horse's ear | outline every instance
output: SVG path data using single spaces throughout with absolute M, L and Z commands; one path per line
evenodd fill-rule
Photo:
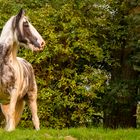
M 18 24 L 21 18 L 25 15 L 25 12 L 22 8 L 16 16 L 16 26 Z
M 17 16 L 19 19 L 25 15 L 25 11 L 22 9 L 20 9 L 19 14 L 18 12 Z
M 13 28 L 14 30 L 17 26 L 18 27 L 20 19 L 25 15 L 25 11 L 22 9 L 20 9 L 19 13 L 16 15 L 13 21 Z

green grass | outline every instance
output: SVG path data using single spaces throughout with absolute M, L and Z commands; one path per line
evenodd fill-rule
M 32 130 L 28 129 L 16 129 L 15 131 L 11 132 L 6 132 L 2 129 L 0 129 L 0 140 L 74 140 L 72 139 L 66 139 L 66 136 L 70 136 L 77 139 L 78 140 L 140 140 L 140 130 L 138 129 L 120 129 L 114 130 L 98 128 L 72 128 L 70 129 L 57 130 L 53 129 L 42 129 L 39 131 Z

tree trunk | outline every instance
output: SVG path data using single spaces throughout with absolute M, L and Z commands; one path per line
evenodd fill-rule
M 114 56 L 117 58 L 120 58 L 120 67 L 118 68 L 112 68 L 111 77 L 111 82 L 109 83 L 113 83 L 111 87 L 111 91 L 108 92 L 106 97 L 107 101 L 105 104 L 104 109 L 104 122 L 103 120 L 104 127 L 118 128 L 119 127 L 125 128 L 130 127 L 136 128 L 136 116 L 137 102 L 136 98 L 137 94 L 137 86 L 135 81 L 137 78 L 137 72 L 133 70 L 133 66 L 130 65 L 127 60 L 128 60 L 128 57 L 131 52 L 131 48 L 122 48 L 118 53 L 114 52 Z
M 118 109 L 115 113 L 112 109 L 111 112 L 111 114 L 108 114 L 108 112 L 104 112 L 104 119 L 103 123 L 105 128 L 109 127 L 112 128 L 117 128 L 121 127 L 122 128 L 136 128 L 136 107 L 138 107 L 134 104 L 133 106 L 126 108 L 125 109 L 123 105 L 120 105 L 120 109 L 118 106 L 117 110 Z M 124 109 L 126 110 L 128 111 L 124 111 Z

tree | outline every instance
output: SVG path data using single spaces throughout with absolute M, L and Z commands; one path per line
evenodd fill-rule
M 138 44 L 138 38 L 139 34 L 140 33 L 136 32 L 137 24 L 137 20 L 136 16 L 133 12 L 133 9 L 138 6 L 138 1 L 116 0 L 118 1 L 112 1 L 108 2 L 108 4 L 112 12 L 111 15 L 108 19 L 109 24 L 109 28 L 107 36 L 107 40 L 109 47 L 110 45 L 112 63 L 110 69 L 111 74 L 111 78 L 110 83 L 106 91 L 106 94 L 104 99 L 103 99 L 104 121 L 104 126 L 107 127 L 117 128 L 118 127 L 136 127 L 136 111 L 138 98 L 139 72 L 134 69 L 134 64 L 139 61 L 135 60 Z M 113 61 L 115 62 L 113 65 Z
M 98 124 L 101 118 L 104 117 L 104 126 L 113 128 L 120 127 L 136 127 L 136 107 L 139 96 L 137 92 L 139 81 L 138 77 L 139 75 L 139 30 L 137 30 L 139 25 L 138 21 L 139 17 L 131 11 L 138 5 L 138 1 L 118 0 L 110 0 L 106 1 L 102 0 L 97 1 L 91 0 L 67 0 L 63 1 L 51 0 L 33 0 L 29 1 L 25 0 L 18 1 L 8 0 L 10 1 L 5 0 L 0 2 L 1 6 L 0 13 L 0 30 L 9 17 L 15 14 L 21 7 L 25 7 L 31 20 L 46 41 L 46 46 L 43 52 L 34 54 L 30 51 L 21 48 L 19 52 L 20 56 L 28 60 L 34 66 L 38 87 L 38 102 L 41 125 L 50 127 L 59 128 L 77 126 L 86 126 Z M 31 115 L 26 108 L 22 118 L 21 126 L 28 126 L 31 122 Z M 104 116 L 101 115 L 103 111 Z
M 20 55 L 26 58 L 33 64 L 37 78 L 37 80 L 39 87 L 39 112 L 41 123 L 44 126 L 59 128 L 66 127 L 79 126 L 83 126 L 96 125 L 100 120 L 102 115 L 100 111 L 100 107 L 97 100 L 100 100 L 100 94 L 102 94 L 104 90 L 104 85 L 107 78 L 107 73 L 99 64 L 103 61 L 104 57 L 108 57 L 106 53 L 104 52 L 102 47 L 98 46 L 98 31 L 95 27 L 105 21 L 100 18 L 102 16 L 100 12 L 96 12 L 100 9 L 95 6 L 93 1 L 82 1 L 72 1 L 67 1 L 63 4 L 60 4 L 60 7 L 54 5 L 46 4 L 32 12 L 32 10 L 29 10 L 28 13 L 34 23 L 35 27 L 38 27 L 40 32 L 42 33 L 46 40 L 46 47 L 44 51 L 33 56 L 29 51 L 20 50 Z M 29 113 L 27 109 L 23 118 L 22 125 L 25 125 L 25 119 L 27 123 L 31 118 Z

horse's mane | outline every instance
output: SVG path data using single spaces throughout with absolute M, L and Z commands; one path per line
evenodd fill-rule
M 7 43 L 9 43 L 7 41 L 9 40 L 8 35 L 10 37 L 11 35 L 11 39 L 12 41 L 13 30 L 13 26 L 12 28 L 13 24 L 14 16 L 12 16 L 6 23 L 3 28 L 0 36 L 0 44 L 4 42 Z

